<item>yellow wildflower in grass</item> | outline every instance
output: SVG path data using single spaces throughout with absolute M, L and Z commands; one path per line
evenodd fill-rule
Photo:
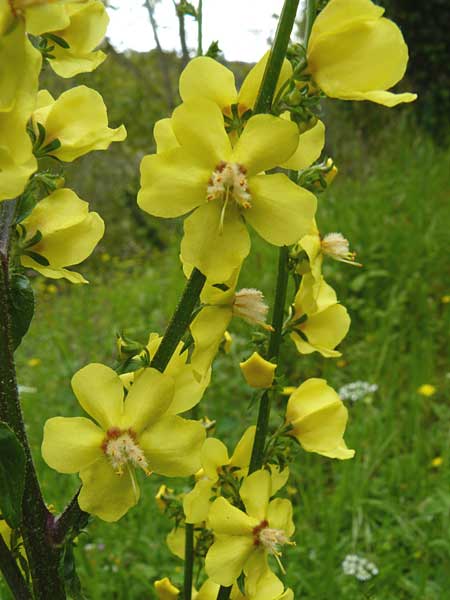
M 126 137 L 126 128 L 122 125 L 115 129 L 109 129 L 108 124 L 107 109 L 99 92 L 82 85 L 63 92 L 56 101 L 47 90 L 38 91 L 37 106 L 32 116 L 35 134 L 39 133 L 37 126 L 38 122 L 46 128 L 46 136 L 42 146 L 47 145 L 57 138 L 62 145 L 49 153 L 51 155 L 65 162 L 70 162 L 83 155 L 94 150 L 106 150 L 112 142 L 123 141 Z
M 201 376 L 192 364 L 187 362 L 188 358 L 188 352 L 182 352 L 184 343 L 180 342 L 170 360 L 164 372 L 174 380 L 175 387 L 173 400 L 168 411 L 172 414 L 178 414 L 186 411 L 198 404 L 210 382 L 211 370 L 207 368 Z M 147 348 L 148 358 L 151 360 L 154 356 L 163 338 L 156 333 L 151 333 L 148 341 Z M 120 376 L 122 382 L 128 391 L 131 387 L 141 374 L 145 372 L 145 369 L 138 369 Z M 132 360 L 139 360 L 138 356 Z
M 105 35 L 109 20 L 104 4 L 99 0 L 67 0 L 63 2 L 24 2 L 24 0 L 12 0 L 13 4 L 26 5 L 23 10 L 25 18 L 27 31 L 35 36 L 49 33 L 61 38 L 68 44 L 69 48 L 64 48 L 56 42 L 51 41 L 53 58 L 49 60 L 50 67 L 61 77 L 68 78 L 81 73 L 94 71 L 107 57 L 102 51 L 94 49 L 101 43 Z
M 348 412 L 338 394 L 323 379 L 311 378 L 298 387 L 289 398 L 286 411 L 286 422 L 292 425 L 291 435 L 296 439 L 307 452 L 314 452 L 330 458 L 335 458 L 343 460 L 353 458 L 355 450 L 348 449 L 343 438 L 348 418 Z
M 246 221 L 269 243 L 279 246 L 293 244 L 307 232 L 316 209 L 316 199 L 314 195 L 296 185 L 281 173 L 267 175 L 263 173 L 288 159 L 297 148 L 298 132 L 295 124 L 270 115 L 256 115 L 249 120 L 241 136 L 233 148 L 225 130 L 223 115 L 218 106 L 208 100 L 199 99 L 182 104 L 174 112 L 172 118 L 173 129 L 180 146 L 162 153 L 144 157 L 141 166 L 141 188 L 138 195 L 138 205 L 149 214 L 162 217 L 177 217 L 196 209 L 184 222 L 184 236 L 181 246 L 182 262 L 196 267 L 213 283 L 227 281 L 250 251 L 250 239 L 245 225 Z
M 441 467 L 444 461 L 442 457 L 440 456 L 436 456 L 438 457 L 433 458 L 430 464 L 431 467 L 437 469 Z
M 31 357 L 27 362 L 27 364 L 28 366 L 33 368 L 40 365 L 42 361 L 40 360 L 42 359 L 35 357 Z
M 90 364 L 76 373 L 72 379 L 72 388 L 82 407 L 97 423 L 83 417 L 66 418 L 62 417 L 52 418 L 45 423 L 42 454 L 48 465 L 62 473 L 79 473 L 82 483 L 79 499 L 80 508 L 107 521 L 118 521 L 139 499 L 139 489 L 136 479 L 135 468 L 141 468 L 148 476 L 153 472 L 167 476 L 186 476 L 195 472 L 200 466 L 200 450 L 205 438 L 205 431 L 201 424 L 168 413 L 174 396 L 174 385 L 172 377 L 149 368 L 138 378 L 124 399 L 124 389 L 120 378 L 112 369 L 100 364 Z
M 26 129 L 27 123 L 35 106 L 36 95 L 38 87 L 38 79 L 42 61 L 41 53 L 34 48 L 26 36 L 23 23 L 12 19 L 8 3 L 4 0 L 0 0 L 0 89 L 0 201 L 14 198 L 22 193 L 30 176 L 37 170 L 37 162 L 32 151 L 32 144 Z
M 270 362 L 261 357 L 256 351 L 245 361 L 240 363 L 240 367 L 244 377 L 248 385 L 255 388 L 268 388 L 272 386 L 277 365 Z
M 39 230 L 42 235 L 42 239 L 28 249 L 44 257 L 49 262 L 48 267 L 40 264 L 30 256 L 22 255 L 21 262 L 24 267 L 32 268 L 47 277 L 56 279 L 65 278 L 73 283 L 88 283 L 81 274 L 68 270 L 66 266 L 77 264 L 86 259 L 93 251 L 104 232 L 104 222 L 96 212 L 89 212 L 89 206 L 87 202 L 81 200 L 72 190 L 64 188 L 55 191 L 38 203 L 28 217 L 20 223 L 26 228 L 26 240 L 30 240 Z
M 267 557 L 272 554 L 280 563 L 281 547 L 289 543 L 295 529 L 292 519 L 292 506 L 289 500 L 278 498 L 270 501 L 272 494 L 271 476 L 267 471 L 258 470 L 245 479 L 240 488 L 240 495 L 245 507 L 245 512 L 232 505 L 223 497 L 216 498 L 209 511 L 208 522 L 214 534 L 214 542 L 206 555 L 205 568 L 208 575 L 214 582 L 226 586 L 232 585 L 241 573 L 264 572 L 267 568 Z
M 194 342 L 194 349 L 190 362 L 200 375 L 206 372 L 211 366 L 225 335 L 228 327 L 233 317 L 239 317 L 251 324 L 257 325 L 267 330 L 272 330 L 266 322 L 268 307 L 261 291 L 253 288 L 246 288 L 236 291 L 236 286 L 239 274 L 238 268 L 227 282 L 228 290 L 222 290 L 206 282 L 200 297 L 203 307 L 191 323 L 190 329 Z
M 247 475 L 254 439 L 256 427 L 251 425 L 244 433 L 235 448 L 230 458 L 227 448 L 221 441 L 215 438 L 207 438 L 201 450 L 201 470 L 196 473 L 196 483 L 193 489 L 184 497 L 183 506 L 187 523 L 199 523 L 207 519 L 212 498 L 220 493 L 219 479 L 221 475 L 229 475 L 235 478 L 239 479 Z M 289 476 L 289 469 L 285 468 L 282 472 L 276 465 L 269 465 L 272 482 L 272 492 L 275 493 L 284 486 Z
M 330 97 L 348 100 L 367 100 L 391 107 L 400 103 L 414 101 L 418 95 L 410 93 L 396 94 L 386 91 L 400 81 L 404 75 L 408 60 L 408 50 L 400 30 L 393 22 L 383 17 L 384 9 L 369 0 L 330 0 L 314 21 L 307 49 L 308 70 L 321 90 Z
M 426 397 L 430 397 L 434 395 L 436 392 L 436 387 L 430 384 L 422 384 L 417 390 L 418 393 Z
M 322 276 L 317 284 L 312 274 L 307 274 L 303 276 L 299 290 L 296 295 L 294 304 L 295 312 L 292 320 L 294 330 L 290 336 L 301 354 L 307 354 L 317 351 L 324 357 L 336 357 L 342 354 L 334 349 L 341 342 L 348 332 L 350 324 L 350 318 L 345 307 L 338 303 L 335 291 L 325 281 Z

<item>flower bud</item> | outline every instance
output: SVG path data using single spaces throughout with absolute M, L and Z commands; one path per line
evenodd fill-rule
M 265 360 L 255 351 L 250 358 L 245 361 L 240 363 L 240 367 L 246 381 L 251 387 L 260 388 L 267 388 L 271 387 L 274 379 L 274 375 L 277 365 Z

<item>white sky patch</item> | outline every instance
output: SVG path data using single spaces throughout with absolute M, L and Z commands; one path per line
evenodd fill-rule
M 277 20 L 273 18 L 274 13 L 279 15 L 284 0 L 203 0 L 203 47 L 205 52 L 211 42 L 217 40 L 227 60 L 232 61 L 257 62 L 268 48 L 268 39 L 274 36 Z M 108 35 L 113 45 L 120 51 L 130 49 L 142 52 L 146 52 L 156 47 L 147 11 L 142 0 L 113 0 L 114 9 L 108 9 L 110 20 Z M 178 32 L 178 21 L 172 0 L 162 0 L 156 4 L 155 15 L 158 25 L 158 33 L 163 49 L 180 51 L 180 42 Z M 187 43 L 190 49 L 195 50 L 197 46 L 197 23 L 192 17 L 186 16 Z M 197 2 L 192 0 L 195 7 Z

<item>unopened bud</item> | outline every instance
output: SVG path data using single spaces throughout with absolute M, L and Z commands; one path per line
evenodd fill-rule
M 240 367 L 246 381 L 251 387 L 260 388 L 267 388 L 271 387 L 274 379 L 274 375 L 277 365 L 265 360 L 256 352 L 254 352 L 251 357 L 244 362 L 240 362 Z

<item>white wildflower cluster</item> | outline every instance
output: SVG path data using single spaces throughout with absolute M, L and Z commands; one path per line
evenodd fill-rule
M 377 391 L 378 387 L 377 384 L 370 384 L 369 382 L 361 381 L 356 381 L 345 385 L 340 388 L 338 393 L 342 400 L 349 400 L 355 402 Z
M 360 581 L 366 581 L 377 575 L 379 571 L 375 564 L 366 559 L 355 554 L 348 554 L 342 563 L 343 572 L 347 575 L 351 575 Z

